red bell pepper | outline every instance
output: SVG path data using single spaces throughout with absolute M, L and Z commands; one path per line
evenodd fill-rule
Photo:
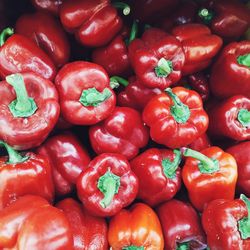
M 237 144 L 228 148 L 227 149 L 226 151 L 234 157 L 237 163 L 238 171 L 238 177 L 236 187 L 237 193 L 242 193 L 248 196 L 250 196 L 250 156 L 249 152 L 250 148 L 250 141 L 246 141 Z
M 59 15 L 59 8 L 63 2 L 64 0 L 31 0 L 32 4 L 35 8 L 39 10 L 43 10 L 51 13 L 55 15 Z
M 250 219 L 250 203 L 249 199 L 245 195 L 241 195 L 240 199 L 238 199 L 231 201 L 221 199 L 213 201 L 209 204 L 205 210 L 202 215 L 202 224 L 205 231 L 207 235 L 208 244 L 211 250 L 216 249 L 239 250 L 246 250 L 250 249 L 250 225 L 249 227 Z
M 17 20 L 15 29 L 16 33 L 27 37 L 32 39 L 53 61 L 58 68 L 63 65 L 69 60 L 70 50 L 70 46 L 65 33 L 61 26 L 53 16 L 47 13 L 41 12 L 37 12 L 33 14 L 24 14 Z
M 206 133 L 204 133 L 190 144 L 189 143 L 188 148 L 190 148 L 197 151 L 200 151 L 211 146 L 211 143 L 209 138 Z
M 123 209 L 111 218 L 109 227 L 108 236 L 109 243 L 113 250 L 147 250 L 151 249 L 164 250 L 164 243 L 162 231 L 160 223 L 158 218 L 155 212 L 148 206 L 142 203 L 136 203 L 128 210 Z
M 60 7 L 60 16 L 61 22 L 66 30 L 74 32 L 77 39 L 80 43 L 86 46 L 94 47 L 103 46 L 109 43 L 114 37 L 121 29 L 123 24 L 122 20 L 119 16 L 115 7 L 111 5 L 110 0 L 87 0 L 83 1 L 79 0 L 64 1 Z M 129 14 L 130 10 L 129 6 L 125 4 L 119 2 L 116 6 L 119 8 L 123 8 L 123 12 L 125 15 Z
M 56 74 L 56 69 L 54 64 L 50 58 L 36 44 L 29 39 L 22 35 L 14 34 L 14 31 L 10 28 L 5 28 L 0 35 L 0 77 L 4 78 L 9 75 L 15 73 L 32 72 L 37 74 L 46 79 L 53 80 Z
M 100 123 L 94 126 L 90 127 L 89 132 L 89 136 L 92 147 L 97 154 L 106 153 L 118 153 L 124 155 L 127 159 L 131 159 L 135 157 L 138 153 L 140 148 L 142 148 L 147 145 L 149 138 L 148 128 L 144 125 L 139 112 L 131 108 L 125 107 L 116 107 L 114 111 L 107 119 Z
M 213 200 L 220 199 L 227 199 L 232 200 L 234 197 L 237 178 L 237 165 L 235 160 L 233 156 L 225 152 L 221 149 L 217 147 L 211 147 L 206 149 L 205 149 L 200 152 L 189 149 L 183 148 L 183 155 L 188 157 L 185 162 L 182 172 L 182 178 L 185 185 L 188 191 L 189 197 L 192 204 L 197 210 L 202 211 L 207 204 Z
M 227 137 L 236 140 L 240 141 L 250 139 L 250 99 L 244 96 L 238 95 L 227 99 L 224 101 L 218 104 L 209 110 L 209 128 L 208 130 L 211 135 L 215 137 Z
M 81 145 L 77 138 L 71 133 L 65 133 L 51 137 L 43 144 L 37 149 L 37 153 L 45 157 L 49 160 L 52 170 L 53 178 L 55 186 L 55 189 L 57 196 L 63 196 L 69 194 L 73 191 L 78 177 L 81 173 L 88 165 L 90 161 L 89 155 L 85 148 Z
M 55 82 L 60 98 L 61 112 L 64 119 L 72 124 L 83 125 L 91 125 L 99 122 L 108 117 L 115 107 L 116 101 L 116 97 L 109 85 L 109 78 L 105 70 L 100 66 L 93 63 L 82 61 L 77 61 L 65 65 L 59 72 L 56 77 Z
M 113 154 L 102 154 L 93 159 L 90 163 L 87 169 L 84 170 L 78 179 L 77 184 L 77 191 L 79 199 L 83 202 L 84 206 L 91 214 L 102 217 L 112 216 L 119 212 L 124 207 L 128 206 L 136 197 L 138 190 L 138 180 L 135 174 L 132 172 L 129 164 L 125 157 L 119 154 Z
M 0 96 L 2 97 L 0 100 L 0 139 L 4 141 L 16 149 L 23 150 L 38 146 L 44 141 L 55 125 L 58 119 L 60 111 L 57 92 L 52 82 L 32 73 L 24 73 L 22 74 L 14 74 L 6 77 L 6 81 L 2 81 L 0 85 Z
M 157 213 L 159 217 L 162 226 L 165 243 L 165 250 L 176 250 L 195 249 L 199 250 L 206 249 L 206 241 L 205 236 L 203 230 L 201 226 L 200 219 L 197 213 L 191 205 L 178 200 L 173 199 L 164 203 L 157 208 Z
M 152 148 L 145 151 L 139 155 L 130 162 L 132 170 L 138 178 L 139 182 L 139 189 L 137 197 L 151 206 L 155 206 L 162 202 L 169 200 L 174 197 L 179 190 L 181 186 L 181 170 L 179 166 L 181 161 L 181 152 L 178 150 L 173 150 Z
M 172 33 L 182 44 L 185 54 L 185 63 L 181 73 L 184 75 L 188 75 L 202 70 L 208 67 L 211 63 L 213 58 L 219 51 L 222 45 L 222 40 L 219 36 L 211 34 L 210 29 L 206 26 L 201 24 L 191 23 L 190 24 L 186 24 L 178 26 L 172 29 Z
M 31 249 L 42 250 L 46 249 L 55 250 L 73 250 L 73 238 L 69 223 L 66 217 L 62 211 L 49 205 L 46 200 L 38 196 L 27 195 L 20 198 L 15 202 L 0 212 L 0 249 Z
M 214 64 L 211 73 L 210 84 L 210 88 L 212 92 L 216 97 L 223 98 L 229 97 L 240 94 L 245 95 L 250 99 L 250 83 L 249 85 L 250 77 L 250 41 L 240 41 L 231 43 L 225 47 L 221 53 L 219 58 Z
M 108 250 L 108 245 L 107 234 L 108 230 L 106 221 L 104 219 L 91 216 L 79 203 L 71 198 L 67 198 L 57 203 L 56 207 L 62 210 L 66 216 L 69 222 L 72 231 L 74 243 L 74 250 L 91 250 L 89 249 L 96 250 Z
M 177 148 L 191 143 L 204 133 L 205 133 L 208 126 L 208 117 L 206 113 L 203 109 L 202 101 L 200 95 L 194 91 L 181 87 L 176 87 L 171 90 L 170 88 L 166 89 L 166 93 L 160 94 L 152 98 L 146 106 L 143 112 L 143 120 L 150 128 L 150 134 L 152 139 L 156 142 L 171 148 Z
M 150 88 L 157 88 L 164 89 L 168 87 L 179 80 L 181 76 L 181 71 L 185 61 L 185 57 L 183 49 L 181 43 L 174 37 L 159 29 L 155 28 L 148 28 L 143 34 L 141 39 L 137 39 L 133 40 L 129 47 L 129 55 L 130 61 L 137 77 L 141 82 L 141 83 Z

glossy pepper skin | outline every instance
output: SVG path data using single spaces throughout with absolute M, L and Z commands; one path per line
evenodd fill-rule
M 164 203 L 157 208 L 157 214 L 160 220 L 163 232 L 165 245 L 165 250 L 170 250 L 177 249 L 175 250 L 188 249 L 195 249 L 199 250 L 206 249 L 206 239 L 203 230 L 201 226 L 200 219 L 197 213 L 193 207 L 189 204 L 178 200 L 173 199 Z
M 119 212 L 124 207 L 128 206 L 136 197 L 138 190 L 138 180 L 135 174 L 131 170 L 129 162 L 127 161 L 125 157 L 119 154 L 113 154 L 102 154 L 94 158 L 90 163 L 87 169 L 82 172 L 77 182 L 77 191 L 79 199 L 83 202 L 85 208 L 93 215 L 103 217 L 112 216 Z
M 86 169 L 90 161 L 90 157 L 87 151 L 81 144 L 77 138 L 73 134 L 69 133 L 63 133 L 51 137 L 37 149 L 37 153 L 47 158 L 49 161 L 52 169 L 53 179 L 55 186 L 56 196 L 63 196 L 69 194 L 73 191 L 78 177 L 84 169 Z
M 212 92 L 216 97 L 221 98 L 225 98 L 230 97 L 236 95 L 245 95 L 250 98 L 250 85 L 249 87 L 250 75 L 250 41 L 241 41 L 239 42 L 234 42 L 229 44 L 224 48 L 219 57 L 214 64 L 212 68 L 210 82 L 210 88 Z
M 232 200 L 232 201 L 221 199 L 215 200 L 209 203 L 202 215 L 202 224 L 207 236 L 208 246 L 209 244 L 210 249 L 216 249 L 241 250 L 245 250 L 250 249 L 250 230 L 249 226 L 250 214 L 250 203 L 249 199 L 245 195 L 241 195 L 240 199 Z
M 250 139 L 250 99 L 244 96 L 240 95 L 236 95 L 221 102 L 209 110 L 209 127 L 208 131 L 211 136 L 218 137 L 225 137 L 240 141 Z
M 179 166 L 181 161 L 181 153 L 179 150 L 175 150 L 151 148 L 145 151 L 141 154 L 136 157 L 130 162 L 131 168 L 135 174 L 138 178 L 139 182 L 139 189 L 137 197 L 144 202 L 148 204 L 152 207 L 157 205 L 162 202 L 169 200 L 174 197 L 179 190 L 181 186 L 181 170 Z
M 106 153 L 118 153 L 123 155 L 129 160 L 136 156 L 141 148 L 147 145 L 149 139 L 149 135 L 147 127 L 143 123 L 141 116 L 139 112 L 131 108 L 125 107 L 116 107 L 112 114 L 108 118 L 102 122 L 94 126 L 90 127 L 89 132 L 89 136 L 92 147 L 97 154 Z
M 161 226 L 158 218 L 155 212 L 148 205 L 141 203 L 136 203 L 128 210 L 123 209 L 119 212 L 111 219 L 109 227 L 108 236 L 109 243 L 113 250 L 120 250 L 139 249 L 149 250 L 153 249 L 162 250 L 164 249 L 164 243 Z
M 41 50 L 34 42 L 22 35 L 14 34 L 13 30 L 9 28 L 5 28 L 0 35 L 0 76 L 3 80 L 7 76 L 14 73 L 18 73 L 31 72 L 35 73 L 46 79 L 53 80 L 56 74 L 56 68 L 53 62 L 46 53 Z
M 77 61 L 64 65 L 63 67 L 58 73 L 56 77 L 55 82 L 60 98 L 61 112 L 64 119 L 69 122 L 76 125 L 90 125 L 98 123 L 108 117 L 115 107 L 116 101 L 116 97 L 109 85 L 109 78 L 105 70 L 100 66 L 93 63 L 82 61 Z
M 237 166 L 236 162 L 233 156 L 225 152 L 221 149 L 214 146 L 209 148 L 205 149 L 200 152 L 189 149 L 183 148 L 183 155 L 188 157 L 182 170 L 182 179 L 188 191 L 189 198 L 192 204 L 197 210 L 202 211 L 207 204 L 212 201 L 218 199 L 224 199 L 233 200 L 235 193 L 236 182 L 238 177 Z
M 206 26 L 201 24 L 192 23 L 186 24 L 174 27 L 172 30 L 172 34 L 180 41 L 183 47 L 185 54 L 185 63 L 182 69 L 182 75 L 188 75 L 200 71 L 208 67 L 212 63 L 212 58 L 218 53 L 222 45 L 222 40 L 219 36 L 211 34 L 210 29 Z
M 234 157 L 237 163 L 238 171 L 238 177 L 236 186 L 236 190 L 238 194 L 242 193 L 249 197 L 250 197 L 250 156 L 249 152 L 250 148 L 250 141 L 246 141 L 237 144 L 226 149 L 226 151 Z
M 150 128 L 150 135 L 153 140 L 158 143 L 174 149 L 191 143 L 205 132 L 208 126 L 208 117 L 206 113 L 203 109 L 202 101 L 200 95 L 194 91 L 181 87 L 176 87 L 172 89 L 168 88 L 165 93 L 160 94 L 152 98 L 143 110 L 143 120 Z
M 46 200 L 38 196 L 27 195 L 20 198 L 15 202 L 0 212 L 0 247 L 4 249 L 17 249 L 22 250 L 31 249 L 42 250 L 46 249 L 55 250 L 73 250 L 73 238 L 69 223 L 66 217 L 62 211 L 49 205 Z
M 108 230 L 106 221 L 102 218 L 95 217 L 89 214 L 78 202 L 71 198 L 68 198 L 63 200 L 56 204 L 56 207 L 64 212 L 69 222 L 72 231 L 74 244 L 73 250 L 94 250 L 96 249 L 101 250 L 108 250 L 108 245 L 107 234 Z
M 15 32 L 26 37 L 31 39 L 50 57 L 57 67 L 64 65 L 69 60 L 70 50 L 70 46 L 65 33 L 61 26 L 53 16 L 49 14 L 40 11 L 33 14 L 25 14 L 20 17 L 17 21 L 15 27 Z
M 0 85 L 0 96 L 2 97 L 0 101 L 0 139 L 4 141 L 16 149 L 23 150 L 38 146 L 43 142 L 54 127 L 58 119 L 60 111 L 58 100 L 58 95 L 55 87 L 53 83 L 33 73 L 24 73 L 22 74 L 14 74 L 6 77 L 6 81 L 2 81 Z
M 211 143 L 209 138 L 207 134 L 205 133 L 204 133 L 190 144 L 187 146 L 190 148 L 197 151 L 200 151 L 211 146 Z
M 57 16 L 58 14 L 59 16 L 59 8 L 63 2 L 64 0 L 31 0 L 32 4 L 36 9 L 46 11 L 51 13 Z

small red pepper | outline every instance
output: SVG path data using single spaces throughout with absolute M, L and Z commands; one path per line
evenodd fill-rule
M 71 198 L 68 198 L 63 200 L 56 204 L 56 207 L 63 211 L 67 218 L 69 222 L 72 231 L 74 244 L 74 250 L 91 250 L 89 249 L 96 250 L 108 250 L 108 245 L 107 234 L 108 230 L 107 225 L 105 219 L 91 216 L 79 203 Z
M 82 61 L 76 61 L 65 65 L 59 72 L 56 77 L 55 82 L 60 98 L 61 112 L 64 119 L 72 124 L 83 125 L 90 125 L 95 124 L 107 118 L 114 109 L 116 102 L 116 98 L 115 94 L 109 85 L 110 81 L 106 71 L 100 66 L 93 63 Z
M 6 81 L 2 81 L 0 85 L 0 96 L 2 97 L 0 100 L 0 139 L 4 141 L 16 149 L 23 150 L 38 146 L 43 142 L 54 127 L 58 119 L 60 111 L 57 92 L 52 82 L 32 73 L 24 73 L 22 74 L 14 74 L 6 77 Z
M 210 29 L 206 26 L 201 24 L 191 23 L 190 24 L 186 24 L 178 26 L 172 29 L 172 33 L 182 44 L 185 54 L 185 63 L 181 73 L 184 75 L 188 75 L 202 70 L 208 67 L 211 63 L 213 58 L 219 51 L 222 45 L 222 40 L 219 36 L 211 34 Z
M 157 213 L 159 217 L 162 226 L 165 243 L 165 250 L 172 250 L 199 249 L 206 249 L 206 241 L 205 236 L 203 230 L 201 226 L 200 219 L 197 213 L 191 205 L 178 200 L 173 199 L 164 203 L 157 208 Z
M 203 109 L 202 101 L 200 95 L 194 91 L 181 87 L 176 87 L 171 90 L 170 88 L 166 89 L 166 93 L 160 94 L 152 98 L 146 106 L 143 112 L 143 120 L 150 128 L 150 134 L 152 139 L 156 142 L 171 148 L 177 148 L 191 143 L 204 133 L 206 132 L 208 125 L 208 117 L 206 113 Z
M 199 152 L 191 149 L 183 148 L 183 155 L 188 157 L 185 162 L 182 172 L 182 178 L 185 185 L 188 191 L 189 198 L 192 204 L 197 210 L 202 211 L 207 204 L 213 200 L 220 199 L 226 199 L 233 200 L 235 194 L 235 190 L 237 178 L 237 165 L 235 160 L 233 156 L 225 152 L 221 149 L 217 147 L 210 147 Z
M 119 212 L 124 207 L 128 206 L 136 197 L 138 190 L 138 180 L 135 174 L 132 172 L 129 164 L 125 157 L 119 154 L 110 154 L 102 154 L 93 159 L 90 163 L 87 169 L 84 170 L 78 179 L 77 184 L 77 191 L 79 199 L 83 202 L 84 206 L 91 214 L 102 217 L 112 216 Z
M 202 215 L 202 224 L 207 236 L 208 244 L 211 250 L 216 249 L 239 250 L 246 250 L 250 249 L 250 225 L 249 227 L 250 219 L 250 203 L 249 199 L 245 195 L 241 195 L 240 199 L 230 201 L 222 199 L 215 200 L 210 203 L 204 211 Z
M 151 206 L 155 206 L 162 202 L 169 200 L 174 197 L 179 190 L 181 186 L 181 171 L 179 166 L 181 161 L 181 152 L 178 150 L 174 150 L 151 148 L 139 155 L 130 162 L 132 170 L 138 178 L 139 182 L 139 189 L 137 197 Z
M 92 147 L 97 154 L 106 153 L 118 153 L 124 155 L 127 159 L 131 159 L 135 157 L 138 153 L 140 148 L 142 148 L 147 145 L 149 139 L 149 135 L 147 127 L 143 123 L 141 116 L 139 112 L 131 108 L 125 107 L 116 107 L 112 114 L 108 118 L 102 122 L 94 126 L 90 127 L 89 132 L 89 136 Z
M 190 144 L 189 143 L 188 148 L 190 148 L 197 151 L 200 151 L 211 146 L 211 143 L 209 138 L 206 133 L 204 133 Z
M 32 4 L 35 8 L 39 10 L 43 10 L 51 13 L 55 15 L 59 15 L 59 8 L 63 2 L 64 0 L 31 0 Z

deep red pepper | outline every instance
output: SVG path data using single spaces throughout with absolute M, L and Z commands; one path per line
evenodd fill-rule
M 87 151 L 85 149 L 74 135 L 70 133 L 65 133 L 51 137 L 42 145 L 37 149 L 37 153 L 45 157 L 49 160 L 52 170 L 53 178 L 55 186 L 55 189 L 57 196 L 63 196 L 69 194 L 73 191 L 78 177 L 81 173 L 88 165 L 90 161 L 90 158 Z
M 6 81 L 2 81 L 0 85 L 0 97 L 1 95 L 0 104 L 0 139 L 3 140 L 16 149 L 23 150 L 38 146 L 43 142 L 54 127 L 58 119 L 60 111 L 57 92 L 55 87 L 52 82 L 32 73 L 25 73 L 21 74 L 14 74 L 6 77 Z
M 250 139 L 250 99 L 246 97 L 241 95 L 237 95 L 227 99 L 220 103 L 215 106 L 209 110 L 209 126 L 208 131 L 211 136 L 216 137 L 227 137 L 236 140 L 241 141 Z
M 139 189 L 137 197 L 151 206 L 151 207 L 157 205 L 162 202 L 172 199 L 176 194 L 179 190 L 181 186 L 181 171 L 179 166 L 181 161 L 181 154 L 179 150 L 174 150 L 151 148 L 139 155 L 130 162 L 132 170 L 138 178 L 139 182 Z
M 139 112 L 131 108 L 125 107 L 116 107 L 114 111 L 107 119 L 100 123 L 94 126 L 90 127 L 89 136 L 92 147 L 97 154 L 106 153 L 118 153 L 124 155 L 127 159 L 131 159 L 135 157 L 138 153 L 139 149 L 147 145 L 149 137 L 148 129 L 144 125 Z
M 221 199 L 213 201 L 209 204 L 205 210 L 202 215 L 202 224 L 205 231 L 207 235 L 208 244 L 211 250 L 216 249 L 239 250 L 245 250 L 250 249 L 250 225 L 249 227 L 250 219 L 250 202 L 248 198 L 242 195 L 240 199 L 230 201 Z
M 178 200 L 173 199 L 164 203 L 157 208 L 157 213 L 159 217 L 162 226 L 165 243 L 165 250 L 177 250 L 194 249 L 198 250 L 206 249 L 206 241 L 205 236 L 203 230 L 201 226 L 200 219 L 197 213 L 191 205 Z
M 184 75 L 188 75 L 202 70 L 208 67 L 211 63 L 213 58 L 219 51 L 222 45 L 222 40 L 219 36 L 211 34 L 210 29 L 206 26 L 201 24 L 191 23 L 190 24 L 186 24 L 178 26 L 173 28 L 172 33 L 182 44 L 185 54 L 185 63 L 181 73 Z
M 84 170 L 78 179 L 77 184 L 77 191 L 79 199 L 82 201 L 85 207 L 91 214 L 102 217 L 113 216 L 123 208 L 129 205 L 136 197 L 138 190 L 138 180 L 135 174 L 132 172 L 129 164 L 125 157 L 119 154 L 102 154 L 93 159 L 90 163 L 87 169 Z
M 211 146 L 211 143 L 209 138 L 206 133 L 204 133 L 190 144 L 187 146 L 190 148 L 197 151 L 200 151 Z
M 55 15 L 59 15 L 59 9 L 60 5 L 66 0 L 31 0 L 32 3 L 35 8 L 39 10 L 43 10 L 51 13 Z
M 15 73 L 32 72 L 37 74 L 46 79 L 53 80 L 56 74 L 56 69 L 54 64 L 50 58 L 36 44 L 29 39 L 22 35 L 14 34 L 13 30 L 9 28 L 5 28 L 0 35 L 0 75 L 2 79 L 9 75 Z
M 56 207 L 62 210 L 66 216 L 69 222 L 72 231 L 74 244 L 73 250 L 89 250 L 91 249 L 94 250 L 108 250 L 107 230 L 108 232 L 107 224 L 105 219 L 94 217 L 88 213 L 85 208 L 76 201 L 71 198 L 67 198 L 57 203 Z
M 25 14 L 20 17 L 19 18 L 16 23 L 15 29 L 16 33 L 27 37 L 32 39 L 53 61 L 58 68 L 63 65 L 69 60 L 70 50 L 70 46 L 66 36 L 61 26 L 53 16 L 47 13 L 41 12 L 37 12 L 33 14 Z
M 96 64 L 83 61 L 76 61 L 65 65 L 59 72 L 56 77 L 55 82 L 60 98 L 61 112 L 64 119 L 72 124 L 83 125 L 91 125 L 99 122 L 108 117 L 115 107 L 116 101 L 116 97 L 109 85 L 110 81 L 106 71 L 100 66 Z

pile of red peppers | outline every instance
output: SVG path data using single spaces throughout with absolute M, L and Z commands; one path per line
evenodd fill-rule
M 12 4 L 22 7 L 10 10 L 7 0 L 0 3 L 0 138 L 0 250 L 217 250 L 250 250 L 250 2 L 242 0 L 128 0 L 123 2 L 114 0 L 11 0 Z

